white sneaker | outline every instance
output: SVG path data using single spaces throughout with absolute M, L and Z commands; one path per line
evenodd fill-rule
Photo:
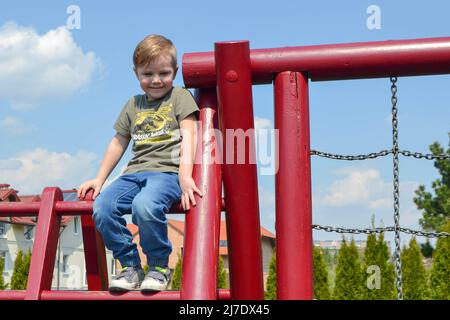
M 148 272 L 141 284 L 139 288 L 143 291 L 161 291 L 166 290 L 169 283 L 171 273 L 169 268 L 155 267 L 150 267 Z
M 125 267 L 121 270 L 120 274 L 111 280 L 109 288 L 112 291 L 126 291 L 135 289 L 139 287 L 145 276 L 144 271 L 139 265 L 134 267 Z

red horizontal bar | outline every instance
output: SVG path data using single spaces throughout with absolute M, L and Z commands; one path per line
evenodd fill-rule
M 2 202 L 0 205 L 0 217 L 8 217 L 37 216 L 40 208 L 41 202 Z M 92 213 L 93 201 L 57 201 L 55 205 L 58 215 L 66 216 L 77 215 L 91 215 Z M 181 213 L 185 213 L 180 202 L 173 205 L 168 213 L 172 213 L 176 214 Z M 222 211 L 225 211 L 225 206 L 224 199 L 222 199 Z
M 392 75 L 401 76 L 433 75 L 450 73 L 450 36 L 440 38 L 431 38 L 338 44 L 276 48 L 251 50 L 250 54 L 252 77 L 253 84 L 264 84 L 271 83 L 275 74 L 285 71 L 294 71 L 307 73 L 309 78 L 314 81 L 388 77 Z M 184 83 L 187 87 L 198 88 L 216 86 L 216 80 L 214 52 L 184 53 L 182 66 Z
M 180 291 L 165 291 L 153 293 L 143 293 L 140 291 L 130 291 L 122 293 L 112 293 L 108 291 L 82 291 L 44 290 L 41 295 L 41 300 L 180 300 Z M 23 300 L 25 296 L 25 290 L 2 290 L 0 293 L 0 300 Z M 218 300 L 231 300 L 230 289 L 220 289 L 218 292 Z

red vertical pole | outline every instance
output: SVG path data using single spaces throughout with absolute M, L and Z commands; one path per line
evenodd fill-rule
M 92 215 L 82 215 L 81 218 L 83 241 L 83 245 L 85 256 L 86 273 L 87 273 L 88 290 L 94 291 L 108 290 L 108 274 L 106 258 L 106 252 L 104 243 L 100 233 L 96 230 Z M 93 191 L 91 190 L 86 195 L 84 199 L 86 201 L 92 201 Z
M 275 108 L 275 129 L 279 129 L 279 163 L 276 175 L 276 196 L 277 288 L 277 298 L 281 300 L 300 299 L 304 300 L 313 298 L 312 249 L 312 224 L 310 146 L 308 84 L 308 79 L 303 73 L 285 71 L 276 76 L 274 86 Z
M 255 157 L 255 145 L 251 73 L 250 68 L 249 41 L 237 41 L 235 42 L 219 42 L 215 44 L 216 73 L 219 104 L 219 117 L 224 144 L 224 156 L 223 175 L 227 216 L 227 226 L 230 272 L 230 285 L 232 299 L 263 299 L 264 295 L 262 264 L 261 240 L 259 214 L 257 172 Z M 246 132 L 246 144 L 244 150 L 239 150 L 237 141 L 226 135 L 232 133 Z M 245 156 L 244 164 L 236 160 L 236 156 L 241 159 Z M 236 154 L 238 151 L 244 154 Z
M 39 212 L 33 248 L 29 274 L 25 296 L 25 300 L 39 300 L 43 290 L 51 290 L 53 271 L 54 271 L 57 245 L 61 221 L 61 217 L 57 215 L 55 208 L 56 201 L 63 201 L 62 191 L 58 188 L 45 188 L 41 197 L 41 206 Z
M 85 256 L 85 261 L 87 277 L 88 290 L 93 291 L 108 290 L 108 275 L 106 257 L 105 247 L 101 236 L 96 229 L 92 216 L 83 215 L 81 218 L 82 225 L 83 245 Z
M 222 199 L 221 194 L 222 187 L 221 172 L 221 162 L 215 162 L 218 150 L 215 129 L 217 125 L 217 98 L 215 89 L 203 89 L 196 92 L 196 99 L 200 109 L 200 126 L 197 141 L 197 149 L 193 177 L 197 185 L 204 194 L 202 198 L 196 197 L 197 205 L 189 210 L 186 216 L 183 265 L 181 291 L 181 299 L 192 300 L 196 299 L 203 300 L 213 300 L 218 298 L 217 285 L 217 280 L 219 245 L 220 221 Z

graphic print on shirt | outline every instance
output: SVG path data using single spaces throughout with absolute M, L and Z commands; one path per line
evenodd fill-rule
M 171 128 L 171 122 L 176 121 L 169 116 L 173 106 L 174 105 L 170 104 L 168 105 L 161 106 L 156 110 L 149 110 L 138 112 L 136 116 L 132 137 L 136 145 L 157 143 L 171 140 L 174 134 L 173 130 Z

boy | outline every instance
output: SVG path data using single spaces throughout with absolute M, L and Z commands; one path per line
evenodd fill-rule
M 140 287 L 141 290 L 163 290 L 167 288 L 170 276 L 168 260 L 172 247 L 167 235 L 167 220 L 165 215 L 172 205 L 180 200 L 185 210 L 196 204 L 194 194 L 202 195 L 192 177 L 196 138 L 196 115 L 199 110 L 189 91 L 172 85 L 178 69 L 176 49 L 170 40 L 158 35 L 151 35 L 144 38 L 137 46 L 133 55 L 134 70 L 141 87 L 145 94 L 132 97 L 125 105 L 114 126 L 117 132 L 108 146 L 96 178 L 85 182 L 79 187 L 78 196 L 82 200 L 89 189 L 94 189 L 93 217 L 96 227 L 102 235 L 107 248 L 112 250 L 114 258 L 119 260 L 122 266 L 122 272 L 110 282 L 110 290 L 131 290 Z M 133 156 L 123 174 L 99 194 L 103 184 L 126 150 L 131 139 L 133 139 Z M 131 213 L 134 224 L 139 228 L 140 244 L 147 257 L 148 273 L 144 275 L 137 247 L 132 241 L 132 235 L 126 226 L 126 221 L 122 215 Z M 182 136 L 175 134 L 180 131 Z

